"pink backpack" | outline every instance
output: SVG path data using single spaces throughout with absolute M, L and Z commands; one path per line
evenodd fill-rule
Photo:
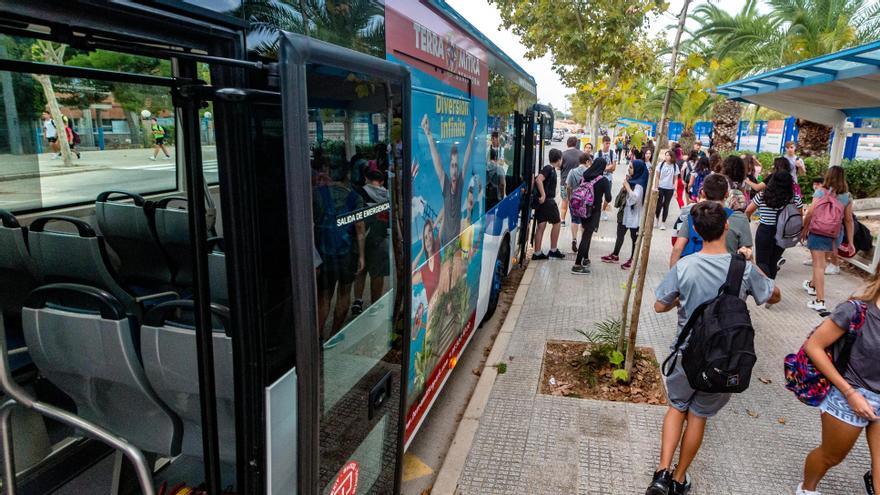
M 572 214 L 581 218 L 590 218 L 592 211 L 592 207 L 595 200 L 594 185 L 604 176 L 601 175 L 589 181 L 582 181 L 577 188 L 572 194 L 570 201 L 570 206 Z
M 812 216 L 809 227 L 810 233 L 826 237 L 837 239 L 842 223 L 844 215 L 844 208 L 837 196 L 830 191 L 826 191 L 824 195 L 817 200 L 813 206 L 812 211 Z

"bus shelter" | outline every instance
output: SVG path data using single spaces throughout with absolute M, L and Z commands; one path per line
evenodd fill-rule
M 721 85 L 717 90 L 719 94 L 736 101 L 764 106 L 800 118 L 830 126 L 834 130 L 830 151 L 830 165 L 840 164 L 844 156 L 847 134 L 880 134 L 880 129 L 861 126 L 862 119 L 880 118 L 880 41 L 867 44 L 818 57 Z M 853 127 L 846 126 L 848 119 L 853 123 Z

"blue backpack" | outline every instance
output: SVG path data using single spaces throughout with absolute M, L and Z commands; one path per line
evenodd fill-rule
M 702 188 L 703 183 L 705 179 L 710 173 L 707 171 L 703 173 L 698 173 L 693 175 L 694 181 L 690 193 L 691 197 L 699 199 L 699 194 Z
M 347 225 L 337 226 L 337 219 L 338 213 L 329 188 L 325 186 L 318 189 L 320 199 L 323 209 L 323 215 L 317 226 L 317 250 L 322 257 L 343 257 L 352 254 L 354 222 Z M 355 208 L 358 197 L 354 191 L 350 191 L 346 200 L 346 205 L 344 213 L 351 213 Z
M 688 231 L 688 242 L 685 246 L 681 254 L 681 258 L 700 251 L 703 246 L 703 240 L 699 234 L 695 230 L 692 222 L 690 212 L 687 217 Z M 729 218 L 734 212 L 734 210 L 724 207 L 727 218 Z

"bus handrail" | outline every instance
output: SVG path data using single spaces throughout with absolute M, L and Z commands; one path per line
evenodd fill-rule
M 32 410 L 46 417 L 80 430 L 120 451 L 127 457 L 134 467 L 142 493 L 146 495 L 155 495 L 151 470 L 141 450 L 124 439 L 82 418 L 54 406 L 36 400 L 29 396 L 12 378 L 8 362 L 5 325 L 2 314 L 0 314 L 0 388 L 10 399 L 0 406 L 0 441 L 4 457 L 3 480 L 7 495 L 16 495 L 16 476 L 14 458 L 11 419 L 11 411 L 16 406 Z

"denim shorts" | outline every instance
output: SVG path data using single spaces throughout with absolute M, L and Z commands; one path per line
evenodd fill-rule
M 818 409 L 823 412 L 830 415 L 843 422 L 856 427 L 863 428 L 869 426 L 869 421 L 855 413 L 849 404 L 847 399 L 836 387 L 832 387 L 829 393 Z M 857 391 L 863 395 L 868 402 L 874 409 L 876 415 L 880 415 L 880 394 L 875 393 L 859 387 L 855 387 Z
M 581 223 L 581 218 L 575 215 L 572 211 L 570 205 L 569 207 L 570 219 L 572 224 L 576 225 L 580 225 L 582 222 Z
M 807 240 L 807 248 L 812 251 L 829 252 L 834 251 L 835 239 L 833 238 L 810 233 Z

